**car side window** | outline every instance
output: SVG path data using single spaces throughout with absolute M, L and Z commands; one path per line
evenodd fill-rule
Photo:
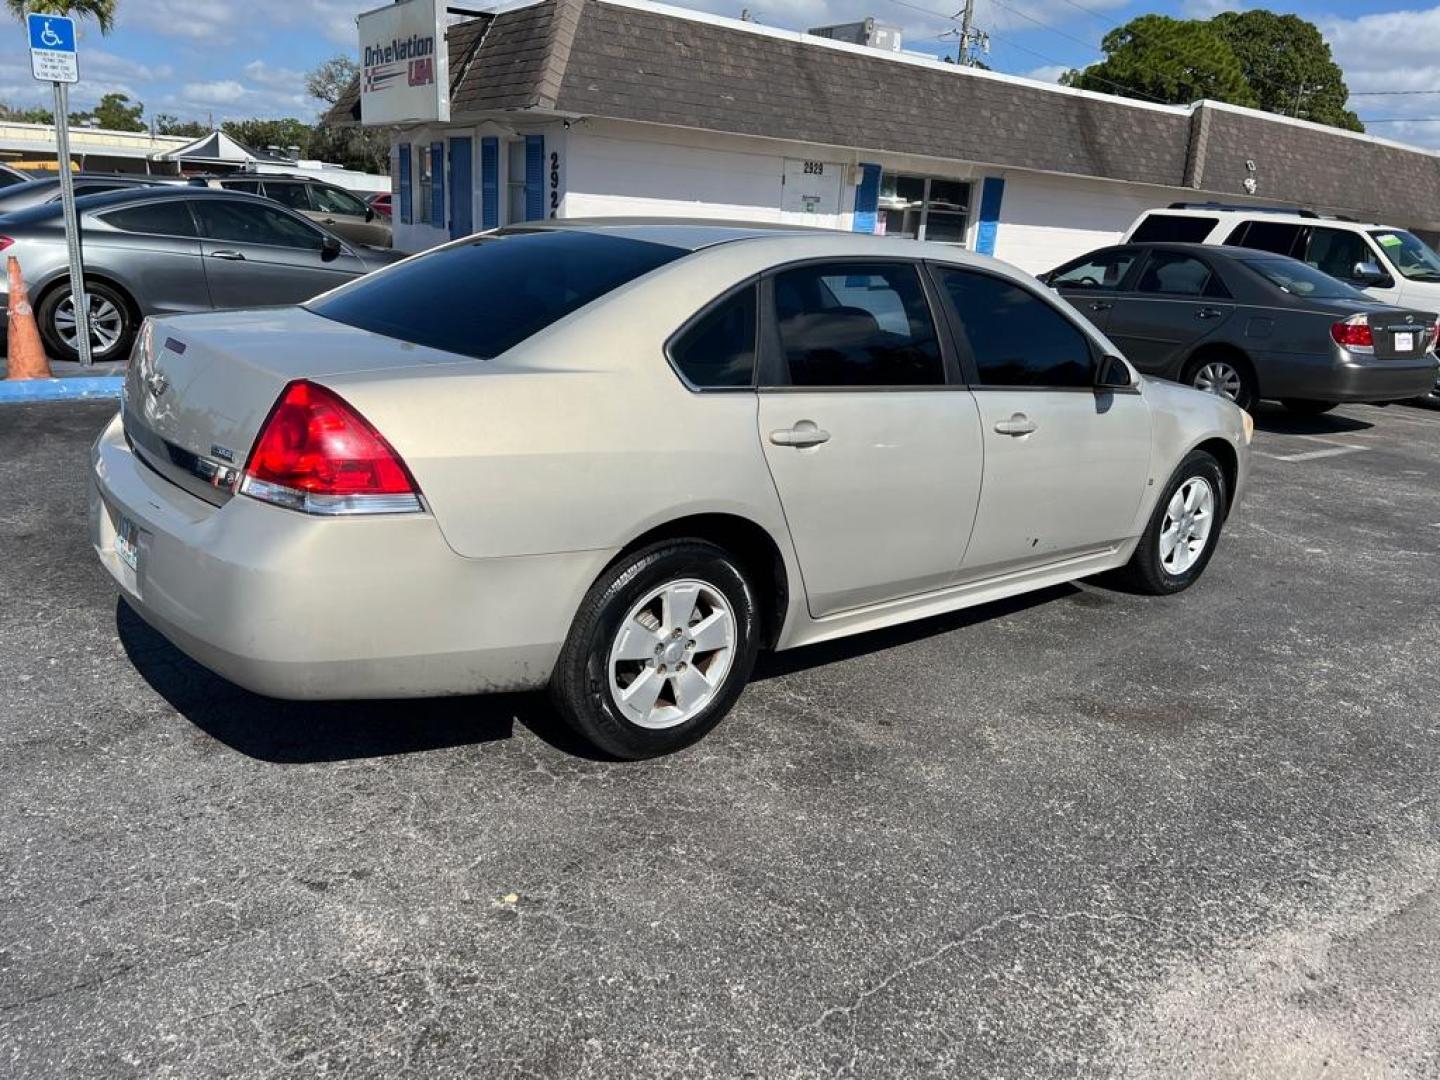
M 1087 290 L 1114 290 L 1118 288 L 1138 254 L 1133 251 L 1111 251 L 1091 254 L 1061 268 L 1053 273 L 1048 281 L 1051 286 L 1058 289 Z
M 226 181 L 221 185 L 227 190 L 232 190 L 239 191 L 251 194 L 259 194 L 261 186 L 259 181 Z
M 215 240 L 315 250 L 320 250 L 324 243 L 324 234 L 301 220 L 260 202 L 219 199 L 195 200 L 194 208 L 205 236 Z
M 100 215 L 103 220 L 114 227 L 128 232 L 168 236 L 193 237 L 197 235 L 195 224 L 184 199 L 167 199 L 162 201 L 126 207 Z
M 1143 271 L 1136 287 L 1137 292 L 1183 297 L 1199 297 L 1205 295 L 1211 276 L 1211 270 L 1200 260 L 1181 253 L 1159 251 L 1152 254 Z
M 757 286 L 752 283 L 727 297 L 711 308 L 682 332 L 670 345 L 669 354 L 675 366 L 687 381 L 696 388 L 719 388 L 750 387 L 753 382 L 756 354 Z
M 347 192 L 339 189 L 320 185 L 315 185 L 310 187 L 310 196 L 316 209 L 322 212 L 364 216 L 368 209 L 361 200 Z
M 1317 227 L 1312 230 L 1303 261 L 1324 273 L 1344 281 L 1354 280 L 1355 264 L 1377 261 L 1360 234 L 1332 228 Z
M 908 263 L 833 263 L 806 265 L 778 273 L 774 279 L 775 314 L 788 385 L 810 387 L 912 386 L 945 384 L 944 366 L 938 338 L 916 265 Z
M 310 187 L 305 184 L 265 181 L 263 192 L 265 196 L 293 209 L 305 211 L 314 209 L 310 196 Z
M 1304 229 L 1301 225 L 1284 222 L 1252 220 L 1243 222 L 1232 231 L 1225 241 L 1226 246 L 1237 246 L 1266 251 L 1283 255 L 1293 255 Z
M 965 270 L 943 270 L 941 280 L 959 321 L 961 332 L 975 363 L 981 386 L 1068 388 L 1094 386 L 1094 361 L 1089 339 L 1056 308 L 1020 285 L 993 275 Z

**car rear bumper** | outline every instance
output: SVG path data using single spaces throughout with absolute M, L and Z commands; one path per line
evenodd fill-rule
M 271 696 L 296 699 L 406 697 L 536 688 L 546 684 L 580 599 L 611 553 L 581 552 L 510 558 L 472 559 L 455 554 L 428 513 L 325 520 L 238 496 L 218 508 L 183 491 L 139 461 L 127 446 L 118 415 L 99 437 L 92 451 L 89 522 L 92 544 L 131 607 L 183 652 L 242 687 Z M 139 529 L 135 569 L 116 552 L 115 536 L 122 517 Z
M 1435 385 L 1438 373 L 1435 359 L 1429 356 L 1408 360 L 1380 359 L 1347 353 L 1342 355 L 1325 354 L 1309 355 L 1272 353 L 1256 356 L 1262 396 L 1268 398 L 1294 398 L 1338 403 L 1398 401 L 1423 396 Z

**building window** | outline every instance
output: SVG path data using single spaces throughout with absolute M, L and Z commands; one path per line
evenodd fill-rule
M 507 224 L 527 221 L 526 206 L 526 141 L 522 138 L 510 140 L 507 145 L 507 183 L 506 192 Z
M 419 144 L 419 152 L 415 155 L 417 160 L 417 190 L 418 204 L 415 208 L 418 212 L 417 216 L 420 223 L 430 223 L 432 219 L 432 189 L 433 181 L 431 156 L 428 145 Z
M 971 186 L 968 182 L 934 177 L 922 177 L 885 173 L 881 176 L 876 233 L 962 245 L 966 243 Z

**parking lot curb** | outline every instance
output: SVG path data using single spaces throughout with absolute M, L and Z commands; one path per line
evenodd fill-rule
M 0 404 L 42 401 L 82 399 L 86 400 L 119 399 L 124 385 L 124 377 L 79 377 L 19 380 L 0 380 Z

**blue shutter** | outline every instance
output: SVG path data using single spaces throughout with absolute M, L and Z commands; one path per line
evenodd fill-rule
M 431 225 L 445 229 L 447 221 L 445 191 L 445 148 L 443 141 L 433 141 L 430 146 L 431 180 Z
M 981 254 L 994 255 L 1005 180 L 995 177 L 986 177 L 983 183 L 979 219 L 976 242 L 976 251 Z
M 525 136 L 525 208 L 526 220 L 539 220 L 545 218 L 544 199 L 544 134 L 530 134 Z
M 878 164 L 862 163 L 859 167 L 862 173 L 862 179 L 856 190 L 854 211 L 852 217 L 852 231 L 859 233 L 874 233 L 877 225 L 877 215 L 881 168 Z
M 450 236 L 455 239 L 470 235 L 473 231 L 473 144 L 470 136 L 456 136 L 449 140 L 449 185 L 451 199 Z
M 481 142 L 481 230 L 491 230 L 499 227 L 499 141 L 497 137 L 482 137 Z
M 412 220 L 412 165 L 410 144 L 400 144 L 398 148 L 398 179 L 400 210 L 399 219 L 404 224 L 410 224 Z

